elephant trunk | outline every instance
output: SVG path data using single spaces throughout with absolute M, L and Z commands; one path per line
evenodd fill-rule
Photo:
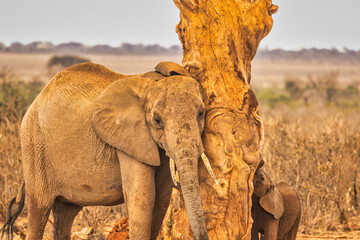
M 199 131 L 194 127 L 198 125 L 195 121 L 194 123 L 180 127 L 177 124 L 169 128 L 174 130 L 173 134 L 168 134 L 167 142 L 169 149 L 168 156 L 172 157 L 174 160 L 170 159 L 170 167 L 173 175 L 175 176 L 173 162 L 175 162 L 176 168 L 178 175 L 182 193 L 184 200 L 192 232 L 195 240 L 209 240 L 200 196 L 198 168 L 198 163 L 200 156 L 204 151 L 201 136 L 193 133 Z M 184 129 L 189 130 L 184 132 Z
M 189 218 L 190 224 L 195 240 L 207 240 L 208 238 L 207 232 L 204 215 L 201 202 L 198 177 L 197 159 L 180 159 L 181 164 L 177 164 L 178 168 L 179 175 L 179 179 L 187 213 Z

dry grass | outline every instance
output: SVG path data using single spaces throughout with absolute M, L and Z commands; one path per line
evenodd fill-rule
M 266 162 L 266 170 L 275 182 L 279 180 L 285 180 L 298 190 L 302 201 L 303 213 L 300 231 L 307 234 L 319 234 L 319 239 L 324 239 L 322 231 L 332 230 L 339 231 L 349 231 L 353 234 L 359 233 L 359 207 L 360 179 L 359 175 L 360 159 L 360 117 L 358 104 L 349 104 L 350 107 L 342 108 L 343 105 L 325 104 L 310 104 L 298 103 L 296 99 L 290 99 L 291 95 L 284 99 L 280 98 L 280 104 L 271 104 L 262 93 L 256 92 L 260 99 L 262 114 L 265 126 L 265 142 L 263 156 Z M 25 78 L 8 69 L 1 69 L 2 60 L 0 55 L 0 222 L 4 222 L 8 204 L 11 198 L 15 196 L 22 178 L 21 160 L 19 136 L 19 128 L 22 116 L 31 102 L 42 87 L 39 82 L 33 80 L 35 75 L 28 75 L 25 82 L 17 81 Z M 94 235 L 105 236 L 107 232 L 111 230 L 111 226 L 123 216 L 123 210 L 119 207 L 112 208 L 100 207 L 87 207 L 75 218 L 74 231 L 90 226 L 94 229 Z M 130 58 L 126 60 L 122 57 L 110 56 L 89 56 L 93 62 L 99 62 L 114 70 L 124 73 L 138 73 L 152 70 L 156 63 L 166 59 L 160 57 Z M 46 63 L 51 56 L 38 56 L 44 66 L 44 71 L 46 75 Z M 118 61 L 128 61 L 125 71 L 118 68 Z M 51 222 L 49 222 L 46 237 L 51 238 Z M 26 228 L 26 220 L 20 220 L 21 228 Z M 359 92 L 355 93 L 355 97 L 351 101 L 359 101 Z M 340 83 L 336 88 L 340 91 L 344 84 Z M 15 61 L 16 57 L 12 56 L 8 62 Z M 270 89 L 268 95 L 278 89 Z M 302 235 L 303 239 L 308 239 L 307 235 Z M 136 66 L 144 63 L 141 69 Z M 25 216 L 26 208 L 22 215 Z M 341 71 L 339 81 L 341 83 Z M 253 78 L 254 83 L 258 80 Z
M 360 63 L 329 62 L 290 61 L 271 59 L 263 59 L 255 57 L 255 58 L 252 62 L 252 82 L 253 87 L 282 87 L 283 83 L 283 79 L 287 76 L 295 76 L 305 80 L 308 75 L 319 76 L 332 71 L 337 71 L 340 75 L 339 81 L 341 85 L 347 85 L 353 82 L 360 81 Z
M 360 120 L 360 116 L 357 109 L 344 112 L 329 108 L 308 108 L 294 109 L 285 107 L 280 109 L 268 109 L 264 110 L 265 142 L 263 156 L 266 162 L 266 170 L 275 182 L 279 180 L 285 180 L 296 189 L 300 195 L 303 209 L 302 214 L 302 228 L 307 234 L 319 229 L 336 230 L 336 224 L 350 224 L 351 217 L 359 215 L 359 197 L 353 193 L 360 191 L 360 179 L 358 175 L 360 164 Z
M 16 193 L 22 178 L 21 155 L 19 137 L 19 129 L 22 117 L 27 108 L 38 93 L 42 87 L 42 84 L 35 80 L 26 83 L 18 81 L 18 76 L 11 70 L 7 68 L 3 68 L 0 72 L 0 200 L 0 220 L 4 220 L 6 205 L 9 201 Z
M 284 180 L 294 187 L 300 195 L 303 209 L 302 214 L 301 231 L 308 234 L 326 230 L 335 231 L 353 231 L 360 230 L 360 224 L 356 224 L 360 219 L 358 218 L 360 211 L 359 207 L 360 201 L 360 179 L 359 174 L 360 168 L 360 113 L 360 97 L 359 86 L 357 82 L 346 85 L 339 83 L 339 75 L 338 71 L 334 71 L 316 76 L 309 75 L 306 81 L 292 77 L 287 77 L 283 88 L 258 90 L 265 131 L 265 142 L 263 152 L 263 157 L 266 162 L 265 168 L 274 181 Z

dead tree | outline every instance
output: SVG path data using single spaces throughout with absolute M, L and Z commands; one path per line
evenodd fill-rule
M 255 55 L 260 42 L 271 30 L 273 22 L 271 15 L 276 12 L 278 7 L 272 4 L 272 0 L 173 0 L 180 11 L 180 22 L 177 26 L 177 32 L 183 47 L 183 65 L 201 84 L 204 90 L 205 102 L 207 109 L 206 121 L 203 139 L 206 154 L 209 158 L 219 184 L 215 183 L 210 177 L 204 165 L 199 162 L 199 178 L 201 195 L 208 233 L 210 239 L 250 239 L 250 235 L 252 223 L 251 212 L 251 195 L 253 191 L 252 183 L 254 172 L 260 160 L 260 152 L 263 139 L 263 128 L 256 97 L 250 87 L 251 73 L 251 61 Z M 193 239 L 183 200 L 178 191 L 174 190 L 169 208 L 160 233 L 157 239 Z

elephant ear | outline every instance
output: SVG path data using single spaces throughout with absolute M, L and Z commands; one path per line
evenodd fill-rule
M 92 123 L 95 131 L 102 140 L 143 163 L 154 166 L 160 166 L 160 161 L 159 154 L 157 145 L 153 139 L 145 120 L 145 110 L 142 100 L 146 88 L 154 83 L 152 80 L 136 76 L 134 77 L 124 78 L 114 82 L 107 87 L 95 101 Z
M 275 219 L 279 219 L 283 214 L 284 210 L 283 201 L 283 199 L 280 193 L 274 185 L 273 185 L 269 191 L 262 197 L 260 198 L 259 202 L 262 208 L 269 213 L 273 215 Z
M 188 76 L 190 75 L 183 67 L 176 63 L 172 62 L 160 62 L 155 68 L 155 70 L 165 76 L 169 76 L 178 75 Z
M 256 171 L 263 167 L 265 163 L 266 162 L 262 159 L 261 159 L 259 164 L 256 170 Z

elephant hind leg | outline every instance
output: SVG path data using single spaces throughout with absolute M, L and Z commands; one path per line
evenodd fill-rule
M 37 240 L 42 239 L 45 227 L 48 220 L 51 209 L 53 202 L 54 201 L 41 201 L 45 199 L 40 197 L 35 197 L 27 193 L 26 193 L 28 212 L 28 227 L 27 240 Z
M 300 224 L 301 216 L 301 212 L 299 212 L 299 213 L 294 223 L 294 224 L 288 234 L 286 240 L 295 240 L 296 238 L 298 229 Z
M 57 199 L 53 205 L 54 227 L 54 240 L 70 240 L 71 238 L 71 230 L 73 222 L 77 214 L 81 211 L 82 207 L 80 206 L 65 202 L 60 202 Z

